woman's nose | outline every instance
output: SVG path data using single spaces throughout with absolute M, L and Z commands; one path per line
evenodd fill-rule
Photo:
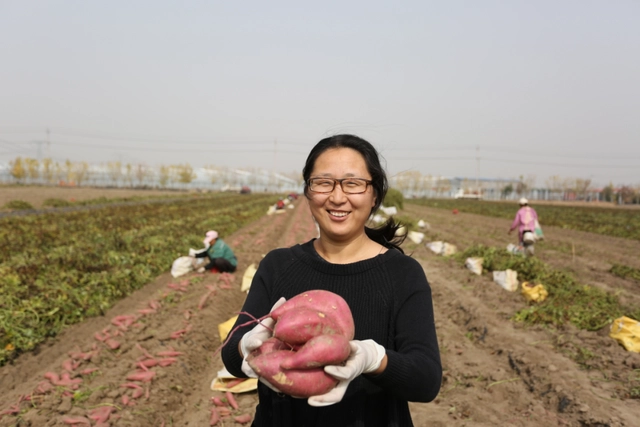
M 336 202 L 340 203 L 344 201 L 347 197 L 339 183 L 336 183 L 336 184 L 333 190 L 330 194 L 330 198 L 332 202 Z

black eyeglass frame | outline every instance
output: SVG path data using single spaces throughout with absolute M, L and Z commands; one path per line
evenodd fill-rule
M 346 194 L 361 194 L 365 193 L 370 185 L 372 185 L 373 181 L 368 179 L 352 177 L 339 179 L 327 177 L 315 177 L 307 179 L 307 186 L 310 192 L 320 194 L 328 194 L 332 193 L 335 189 L 336 184 L 339 183 L 342 191 Z M 343 186 L 343 181 L 356 180 L 365 182 L 365 187 L 363 191 L 355 193 L 346 191 Z M 316 191 L 311 189 L 313 179 L 314 180 L 329 180 L 333 181 L 333 185 L 330 191 Z

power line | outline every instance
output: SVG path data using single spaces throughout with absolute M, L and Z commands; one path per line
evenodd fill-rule
M 4 126 L 0 126 L 0 133 L 34 133 L 45 132 L 52 136 L 57 136 L 57 135 L 109 140 L 148 142 L 156 144 L 162 143 L 179 144 L 208 145 L 217 145 L 230 144 L 237 145 L 260 144 L 270 144 L 272 141 L 243 141 L 203 139 L 199 138 L 195 139 L 161 136 L 147 135 L 138 135 L 122 133 L 112 133 L 97 131 L 87 131 L 65 128 L 34 128 L 11 130 L 3 130 Z M 299 145 L 309 145 L 305 143 L 296 143 L 279 141 L 279 144 L 301 146 Z

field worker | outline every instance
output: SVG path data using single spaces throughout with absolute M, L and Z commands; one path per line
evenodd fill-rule
M 221 239 L 219 237 L 217 232 L 212 230 L 207 232 L 203 241 L 204 244 L 207 249 L 194 255 L 193 265 L 196 266 L 195 258 L 200 258 L 209 257 L 209 263 L 203 267 L 198 268 L 198 272 L 202 273 L 206 270 L 216 269 L 220 272 L 235 272 L 237 265 L 237 260 L 231 248 Z
M 262 377 L 258 383 L 258 404 L 252 426 L 298 427 L 303 426 L 413 426 L 408 402 L 431 402 L 437 395 L 441 385 L 442 369 L 435 327 L 431 290 L 423 269 L 417 261 L 404 253 L 400 247 L 404 237 L 396 237 L 395 232 L 400 226 L 391 218 L 379 228 L 366 228 L 367 219 L 381 206 L 388 188 L 388 182 L 376 149 L 368 142 L 354 135 L 336 135 L 322 140 L 313 147 L 303 168 L 304 192 L 312 215 L 319 227 L 320 235 L 303 244 L 272 250 L 260 263 L 235 327 L 251 320 L 247 313 L 256 318 L 264 316 L 284 301 L 309 290 L 325 290 L 340 295 L 350 307 L 355 325 L 355 339 L 350 342 L 351 354 L 344 365 L 324 366 L 325 372 L 338 380 L 337 386 L 325 394 L 303 398 L 296 398 L 279 392 Z M 244 358 L 273 334 L 262 325 L 248 324 L 232 334 L 222 350 L 222 359 L 227 369 L 237 377 L 258 377 Z M 272 329 L 273 318 L 263 321 Z
M 529 240 L 529 235 L 531 239 L 535 239 L 535 234 L 536 222 L 538 218 L 536 211 L 528 205 L 528 200 L 525 198 L 520 198 L 519 203 L 520 207 L 508 232 L 509 234 L 518 227 L 519 239 L 520 245 L 527 247 L 533 243 L 533 240 Z M 524 237 L 526 232 L 529 232 L 526 240 Z

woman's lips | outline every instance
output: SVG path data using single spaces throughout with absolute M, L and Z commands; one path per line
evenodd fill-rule
M 330 211 L 327 211 L 332 219 L 335 220 L 342 220 L 346 219 L 349 214 L 349 212 L 339 211 L 334 211 L 328 210 Z

